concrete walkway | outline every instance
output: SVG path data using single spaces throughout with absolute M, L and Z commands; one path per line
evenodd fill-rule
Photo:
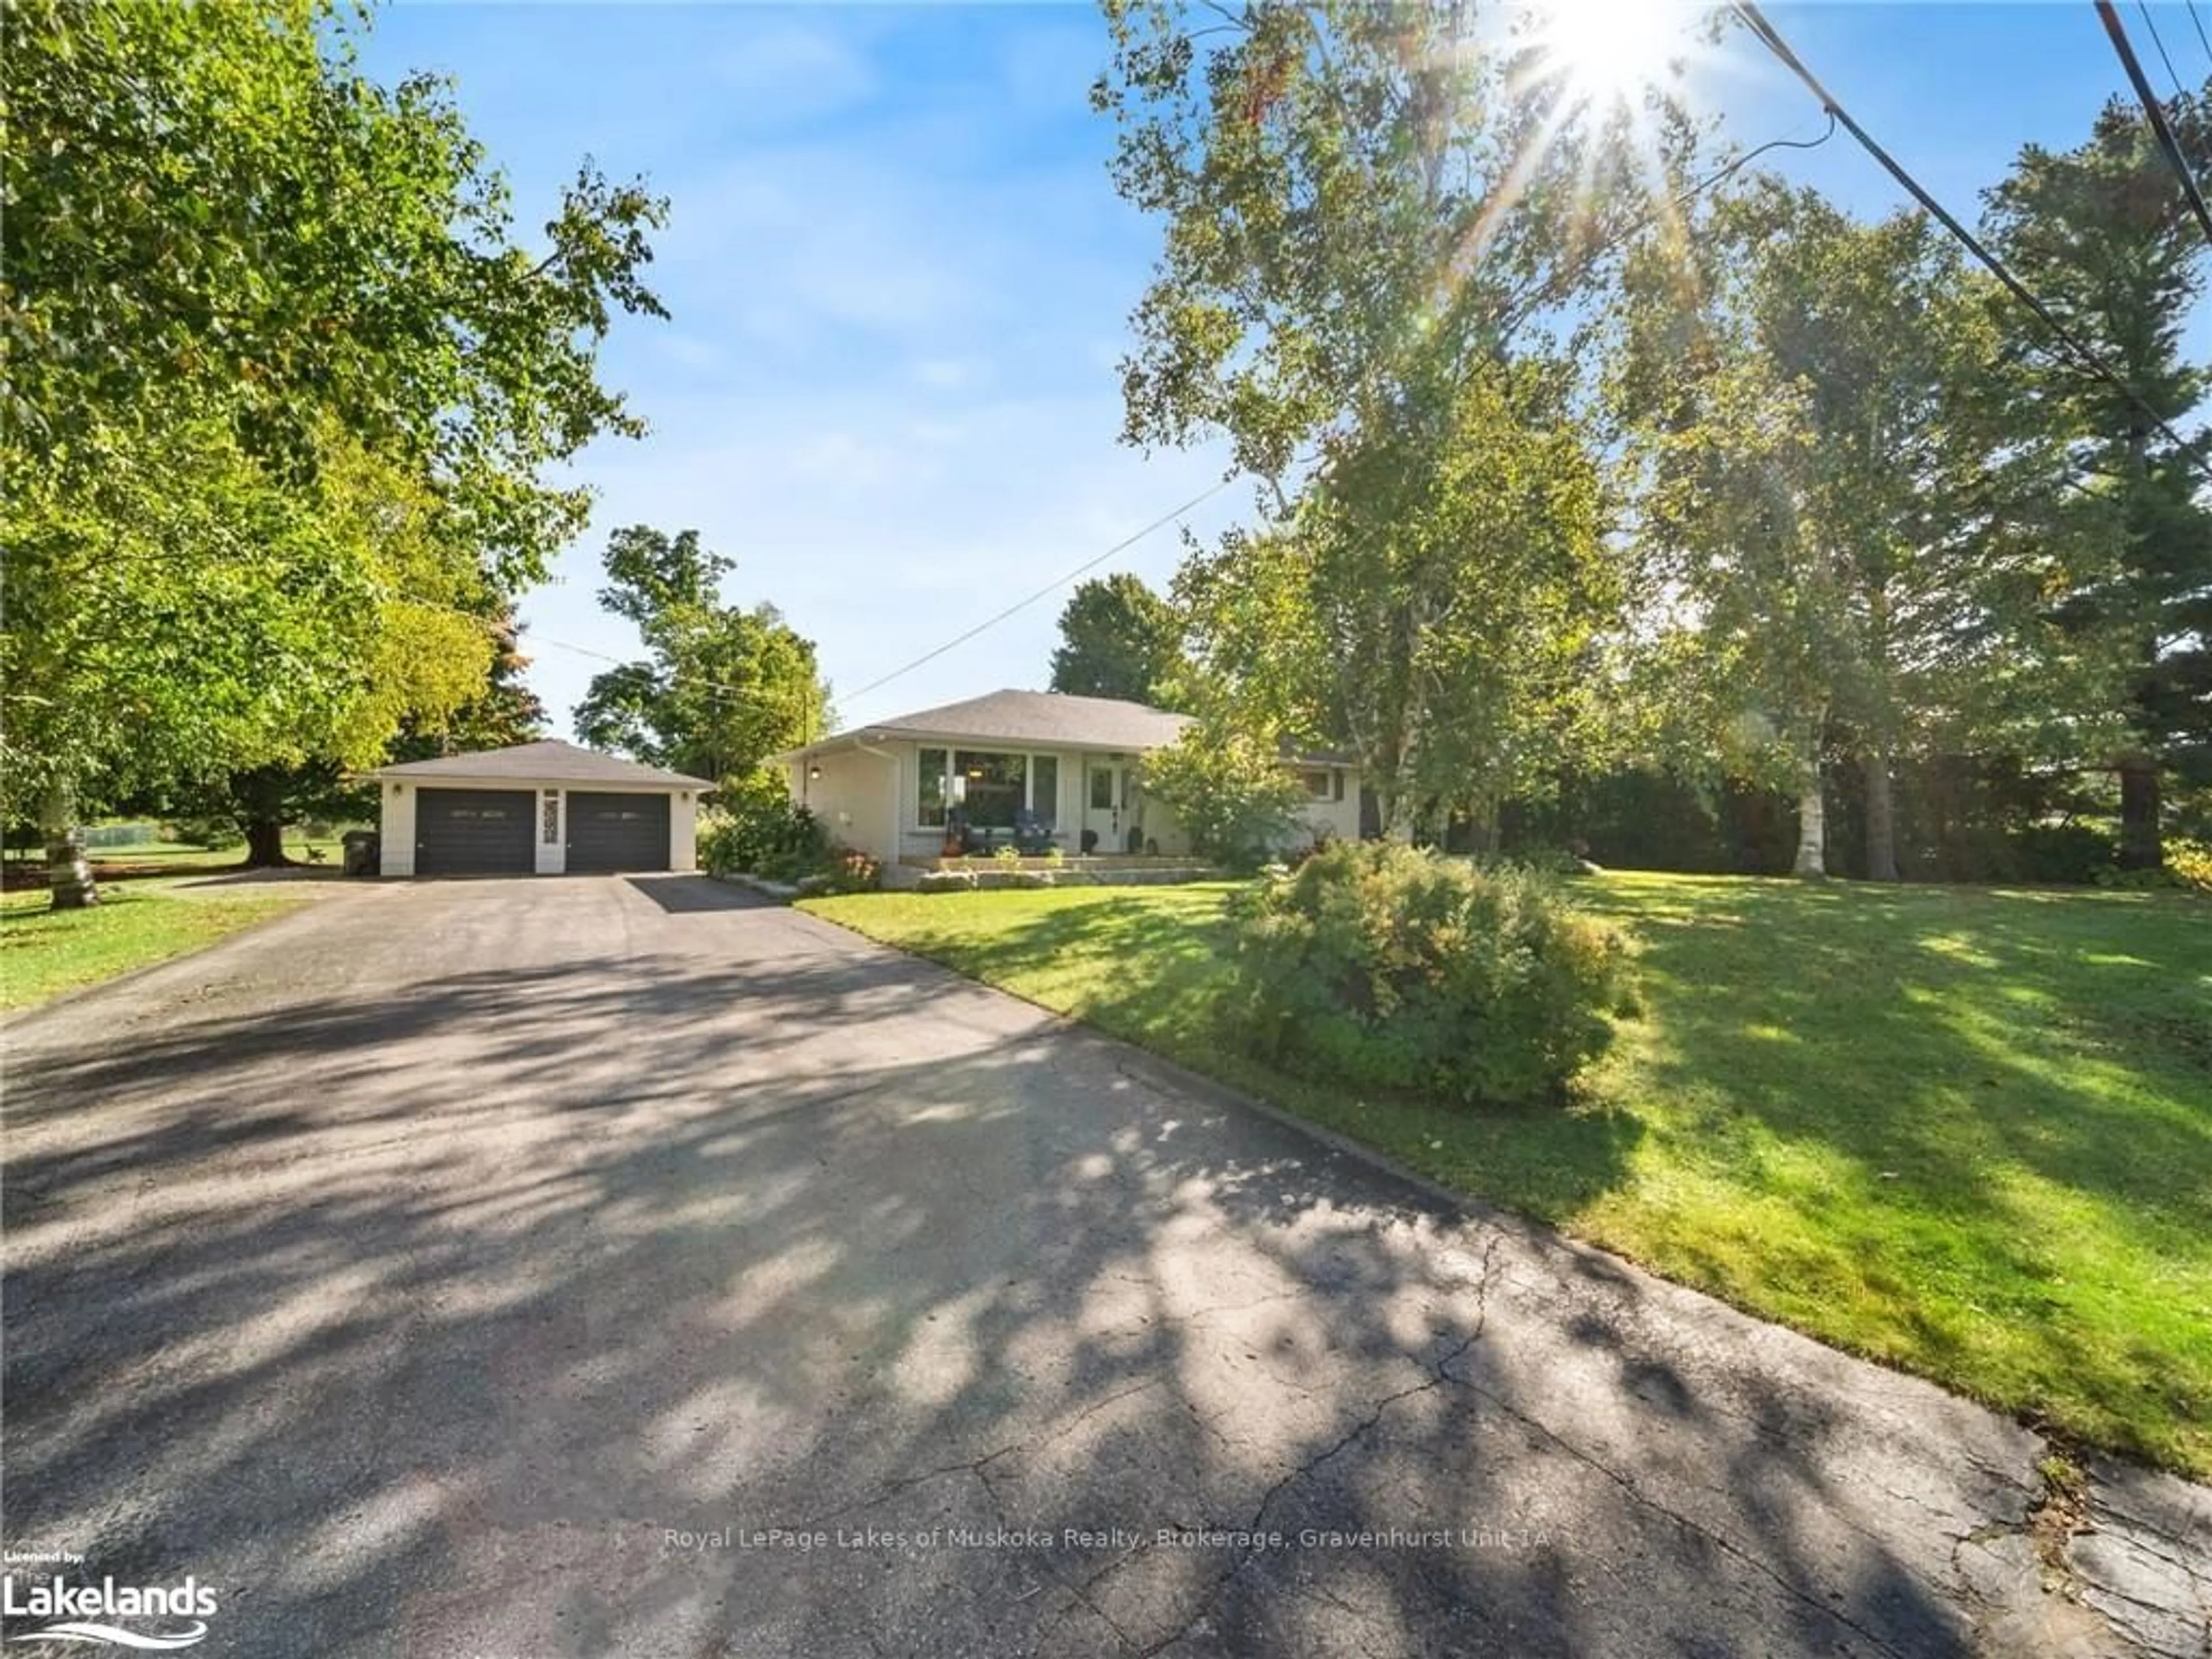
M 195 957 L 7 1025 L 6 1544 L 83 1555 L 71 1578 L 211 1586 L 220 1601 L 198 1653 L 544 1659 L 562 1655 L 1826 1656 L 2212 1654 L 2212 1493 L 2168 1478 L 2100 1469 L 2082 1536 L 2030 1523 L 2045 1494 L 2036 1435 L 1935 1389 L 1838 1355 L 1527 1225 L 1471 1212 L 1020 1002 L 698 878 L 436 883 L 349 891 Z

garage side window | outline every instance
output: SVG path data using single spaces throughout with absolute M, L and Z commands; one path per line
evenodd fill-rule
M 542 842 L 549 846 L 558 844 L 559 839 L 560 801 L 559 791 L 548 790 L 544 792 L 542 805 Z

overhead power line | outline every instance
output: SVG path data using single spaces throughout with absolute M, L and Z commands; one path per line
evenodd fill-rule
M 2188 13 L 2197 36 L 2209 60 L 2212 60 L 2212 36 L 2209 36 L 2198 7 L 2197 0 L 2185 0 Z
M 859 699 L 941 656 L 1040 600 L 1169 524 L 1176 522 L 1235 482 L 1232 474 L 1089 560 L 1057 576 L 1041 587 L 963 633 L 849 694 L 850 700 Z
M 2185 96 L 2187 88 L 2166 48 L 2160 33 L 2157 27 L 2148 0 L 2136 0 L 2136 8 L 2177 94 Z
M 2134 386 L 2074 335 L 2012 271 L 1858 123 L 1796 53 L 1753 0 L 1731 0 L 1732 9 L 1768 50 L 1803 83 L 1820 102 L 1923 209 L 1935 217 L 2017 301 L 2032 311 L 2079 366 L 2112 386 L 2133 404 L 2187 457 L 2194 459 L 2193 447 Z
M 2162 102 L 2152 88 L 2126 34 L 2123 22 L 2111 0 L 2094 0 L 2096 10 L 2136 92 L 2157 143 L 2177 176 L 2185 194 L 2209 241 L 2212 244 L 2212 208 L 2208 206 L 2166 115 Z

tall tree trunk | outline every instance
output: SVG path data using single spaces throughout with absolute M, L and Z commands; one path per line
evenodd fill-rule
M 2118 856 L 2121 866 L 2129 869 L 2155 869 L 2163 866 L 2160 781 L 2156 764 L 2150 757 L 2138 754 L 2124 757 L 2118 767 L 2121 797 L 2121 823 Z
M 55 910 L 78 909 L 97 905 L 100 896 L 85 854 L 82 828 L 78 823 L 74 788 L 70 780 L 59 777 L 49 788 L 42 802 L 40 823 L 46 846 L 51 908 Z
M 1868 880 L 1893 883 L 1900 879 L 1896 854 L 1896 832 L 1890 749 L 1886 738 L 1872 746 L 1864 757 L 1865 778 L 1864 823 Z
M 256 817 L 248 821 L 246 827 L 247 854 L 246 862 L 249 867 L 278 867 L 287 863 L 283 845 L 284 824 L 277 819 Z
M 1799 839 L 1792 874 L 1803 878 L 1820 878 L 1826 876 L 1825 800 L 1820 758 L 1825 716 L 1810 720 L 1799 770 Z

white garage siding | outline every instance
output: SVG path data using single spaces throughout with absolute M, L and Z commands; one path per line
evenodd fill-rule
M 380 874 L 403 878 L 418 874 L 418 850 L 426 826 L 418 802 L 422 791 L 494 792 L 527 798 L 532 869 L 539 875 L 560 875 L 568 870 L 569 840 L 593 820 L 571 824 L 571 805 L 574 796 L 654 796 L 667 799 L 667 843 L 659 866 L 676 872 L 695 871 L 697 799 L 711 785 L 708 781 L 646 766 L 551 739 L 501 749 L 390 766 L 367 775 L 376 781 L 380 795 Z M 641 822 L 634 840 L 643 840 L 658 812 L 625 807 L 621 816 Z M 604 858 L 611 844 L 599 824 L 592 840 Z M 616 851 L 613 862 L 631 856 L 627 851 Z M 483 816 L 497 816 L 487 804 Z

